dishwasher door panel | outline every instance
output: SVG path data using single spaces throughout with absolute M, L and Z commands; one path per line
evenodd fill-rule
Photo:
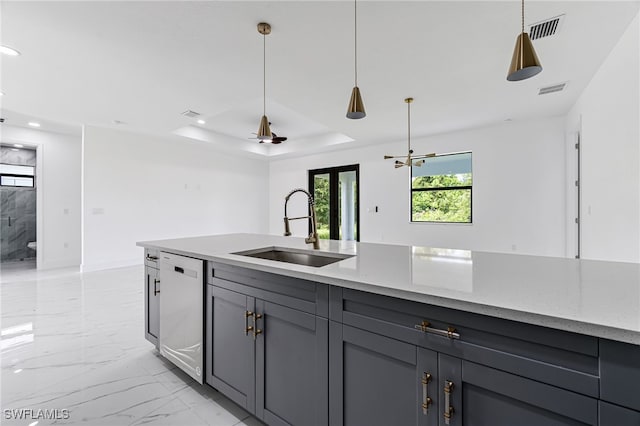
M 160 275 L 162 279 L 162 285 L 160 297 L 160 334 L 159 338 L 161 354 L 200 383 L 203 383 L 203 308 L 204 268 L 202 260 L 190 258 L 162 252 L 160 258 Z

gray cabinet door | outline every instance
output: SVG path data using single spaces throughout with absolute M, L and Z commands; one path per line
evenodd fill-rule
M 252 317 L 247 316 L 247 312 L 254 313 L 255 299 L 251 297 L 222 288 L 209 285 L 207 291 L 207 323 L 206 354 L 207 383 L 217 389 L 230 399 L 250 412 L 255 413 L 255 348 L 253 335 L 250 331 L 246 332 L 245 328 L 253 323 Z
M 435 425 L 437 413 L 437 403 L 435 395 L 437 360 L 435 353 L 424 349 L 419 350 L 416 346 L 332 321 L 330 325 L 330 425 L 335 426 L 393 426 Z M 433 399 L 425 414 L 422 406 L 425 395 Z M 432 375 L 425 390 L 422 383 L 425 373 Z
M 261 317 L 256 317 L 255 326 L 260 333 L 256 337 L 256 416 L 271 426 L 328 426 L 328 321 L 323 318 L 263 300 L 256 300 L 256 312 Z
M 146 266 L 145 269 L 145 338 L 157 346 L 160 331 L 159 322 L 160 282 L 159 271 L 160 270 Z
M 451 400 L 453 409 L 450 425 L 477 426 L 481 425 L 504 426 L 520 425 L 518 426 L 593 425 L 598 425 L 598 413 L 597 400 L 592 398 L 528 379 L 520 376 L 441 354 L 439 360 L 441 385 L 444 389 L 444 381 L 450 379 L 454 386 Z M 456 376 L 455 369 L 462 374 Z M 444 424 L 444 416 L 440 423 Z

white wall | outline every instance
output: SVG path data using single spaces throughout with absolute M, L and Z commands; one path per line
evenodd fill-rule
M 81 213 L 80 209 L 81 149 L 81 141 L 80 132 L 75 136 L 18 127 L 2 124 L 0 138 L 3 142 L 37 146 L 36 184 L 37 188 L 37 258 L 38 268 L 45 269 L 80 265 L 81 255 Z
M 95 127 L 85 126 L 83 142 L 83 270 L 100 269 L 142 263 L 144 251 L 135 245 L 136 241 L 236 232 L 252 232 L 263 233 L 267 232 L 268 168 L 266 162 L 222 154 L 213 147 L 181 138 L 161 138 Z
M 639 106 L 640 92 L 640 19 L 636 17 L 591 81 L 567 116 L 566 127 L 569 144 L 573 143 L 576 132 L 581 131 L 581 257 L 591 259 L 640 262 L 640 110 Z M 568 205 L 575 204 L 575 198 L 568 198 Z M 575 237 L 570 234 L 569 242 Z M 573 148 L 568 145 L 567 152 Z M 568 172 L 573 172 L 570 165 Z
M 436 152 L 440 153 L 471 150 L 473 154 L 473 224 L 448 224 L 410 223 L 410 180 L 408 168 L 394 169 L 392 160 L 383 160 L 383 154 L 399 155 L 406 152 L 406 141 L 270 162 L 270 233 L 283 233 L 282 221 L 284 196 L 294 187 L 307 188 L 307 170 L 351 164 L 360 164 L 360 203 L 361 241 L 394 243 L 555 256 L 565 256 L 565 147 L 563 118 L 549 118 L 534 121 L 512 122 L 495 126 L 441 135 L 412 141 L 415 153 Z M 304 197 L 290 201 L 290 216 L 305 212 Z M 306 224 L 296 223 L 292 230 L 297 236 L 306 234 Z M 376 206 L 380 207 L 378 213 L 370 212 Z

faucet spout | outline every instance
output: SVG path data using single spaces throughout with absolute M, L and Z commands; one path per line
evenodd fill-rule
M 284 223 L 285 229 L 284 236 L 291 236 L 290 225 L 290 220 L 306 219 L 310 219 L 311 228 L 311 232 L 307 238 L 305 238 L 305 243 L 312 244 L 314 249 L 319 249 L 319 240 L 317 232 L 317 223 L 314 198 L 308 191 L 301 188 L 293 189 L 285 198 L 284 211 Z M 307 195 L 310 212 L 310 216 L 305 216 L 289 218 L 287 214 L 287 204 L 292 195 L 299 192 L 301 192 Z

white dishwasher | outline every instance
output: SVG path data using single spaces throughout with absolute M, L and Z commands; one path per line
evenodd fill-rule
M 162 279 L 160 298 L 160 328 L 159 345 L 161 354 L 200 383 L 203 384 L 203 315 L 204 269 L 202 260 L 161 252 L 160 259 L 160 272 Z

